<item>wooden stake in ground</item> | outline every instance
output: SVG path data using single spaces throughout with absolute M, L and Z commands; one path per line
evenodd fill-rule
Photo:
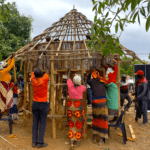
M 135 139 L 135 135 L 133 129 L 131 125 L 129 125 L 129 128 L 131 133 L 132 139 Z
M 27 89 L 26 91 L 27 87 L 27 73 L 26 75 L 27 67 L 27 61 L 25 61 L 24 66 L 24 90 L 25 88 L 24 93 L 24 97 L 23 106 L 26 111 L 26 107 L 27 95 Z M 26 113 L 24 110 L 24 127 L 26 124 Z M 28 56 L 25 56 L 25 60 L 27 57 Z
M 16 79 L 16 73 L 15 62 L 13 67 L 14 77 L 14 82 L 18 81 Z
M 59 86 L 59 92 L 58 96 L 59 94 L 58 99 L 58 115 L 61 115 L 61 96 L 62 90 L 62 86 Z M 58 123 L 59 121 L 58 126 L 58 128 L 61 129 L 62 125 L 62 119 L 60 116 Z M 63 81 L 63 74 L 58 75 L 60 76 L 60 85 Z
M 117 69 L 118 67 L 117 75 L 117 79 L 116 80 L 119 93 L 118 104 L 118 115 L 120 115 L 120 109 L 119 111 L 120 105 L 120 57 L 121 56 L 117 55 Z
M 0 135 L 1 138 L 16 148 L 17 148 L 17 147 L 8 141 Z
M 51 59 L 52 59 L 51 64 L 51 89 L 50 87 L 51 91 L 51 99 L 52 103 L 51 101 L 52 107 L 52 115 L 55 115 L 55 106 L 54 101 L 55 103 L 54 94 L 54 60 L 53 62 L 54 57 L 52 54 Z M 56 139 L 56 130 L 55 117 L 53 117 L 52 120 L 52 133 L 53 139 Z M 53 51 L 53 44 L 51 44 L 51 48 Z

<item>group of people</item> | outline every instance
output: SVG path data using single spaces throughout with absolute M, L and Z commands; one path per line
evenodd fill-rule
M 101 62 L 102 66 L 106 69 L 106 74 L 104 78 L 102 76 L 100 71 L 94 66 L 90 67 L 90 72 L 87 77 L 87 83 L 93 93 L 88 96 L 92 95 L 92 106 L 93 122 L 92 120 L 93 128 L 93 135 L 92 142 L 96 143 L 98 139 L 98 145 L 103 145 L 108 137 L 108 131 L 109 121 L 112 122 L 116 121 L 118 118 L 118 99 L 119 97 L 118 88 L 116 84 L 117 72 L 117 65 L 115 60 L 111 60 L 107 63 L 105 63 L 105 59 L 103 55 Z M 83 136 L 86 132 L 85 127 L 85 114 L 83 98 L 83 93 L 86 89 L 84 78 L 76 74 L 73 78 L 73 82 L 70 78 L 71 68 L 68 68 L 67 84 L 68 88 L 68 93 L 69 97 L 67 101 L 67 116 L 69 131 L 69 138 L 71 142 L 70 150 L 77 146 L 79 142 Z M 32 135 L 32 146 L 40 148 L 45 147 L 49 144 L 44 143 L 44 136 L 46 127 L 46 123 L 49 105 L 49 103 L 47 100 L 47 95 L 49 76 L 46 72 L 42 72 L 40 69 L 36 69 L 35 71 L 31 73 L 31 79 L 33 90 L 33 97 L 32 112 L 33 116 Z M 3 112 L 6 108 L 10 108 L 10 115 L 14 112 L 17 119 L 16 113 L 17 115 L 16 103 L 17 105 L 17 83 L 11 84 L 11 77 L 8 72 L 10 71 L 13 66 L 14 62 L 13 55 L 12 56 L 11 63 L 8 67 L 9 61 L 8 63 L 2 62 L 0 64 L 0 96 L 0 111 Z M 138 81 L 133 95 L 137 97 L 133 100 L 136 104 L 136 115 L 135 119 L 137 122 L 143 113 L 143 126 L 148 122 L 147 115 L 147 102 L 149 98 L 148 95 L 148 86 L 147 81 L 144 76 L 144 72 L 139 70 L 136 74 L 139 80 Z M 126 75 L 122 75 L 122 78 L 120 82 L 120 93 L 121 107 L 123 107 L 124 99 L 128 100 L 128 106 L 132 101 L 132 100 L 129 95 L 128 88 L 126 81 Z M 23 81 L 22 77 L 19 77 L 20 82 L 20 86 L 23 87 Z M 109 115 L 115 118 L 112 120 L 108 120 Z M 14 91 L 12 97 L 12 93 L 9 93 L 10 89 Z M 1 92 L 4 87 L 7 92 Z M 38 126 L 39 128 L 39 135 L 38 132 Z M 34 70 L 34 68 L 31 69 Z

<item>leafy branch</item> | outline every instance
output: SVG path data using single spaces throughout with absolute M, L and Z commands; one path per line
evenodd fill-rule
M 101 49 L 102 54 L 106 56 L 106 57 L 110 54 L 118 53 L 121 57 L 123 53 L 121 49 L 120 50 L 119 38 L 124 30 L 124 26 L 129 23 L 135 23 L 136 18 L 138 19 L 139 25 L 140 23 L 140 13 L 146 20 L 146 31 L 148 31 L 150 26 L 150 0 L 106 0 L 100 1 L 92 0 L 94 6 L 93 7 L 93 11 L 95 11 L 94 24 L 92 27 L 91 32 L 91 39 L 88 43 L 88 47 L 92 49 L 92 51 L 96 50 Z M 114 34 L 112 35 L 110 30 L 115 20 L 116 21 L 115 28 L 116 35 L 118 31 L 118 27 L 120 27 L 121 31 L 120 35 L 118 37 Z M 119 16 L 120 12 L 124 11 L 125 13 L 129 10 L 129 6 L 131 6 L 131 11 L 127 14 L 129 15 L 125 15 L 125 18 L 122 18 Z M 117 11 L 112 11 L 112 9 L 117 6 L 118 6 Z M 114 16 L 115 15 L 113 18 L 109 17 L 109 16 L 111 12 Z M 144 3 L 147 3 L 147 6 L 143 6 Z M 146 15 L 146 8 L 148 13 Z M 98 19 L 98 15 L 100 16 Z

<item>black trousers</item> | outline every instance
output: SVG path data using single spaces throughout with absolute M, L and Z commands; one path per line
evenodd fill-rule
M 125 98 L 128 102 L 129 103 L 125 106 L 128 108 L 132 100 L 130 96 L 129 95 L 124 93 L 120 93 L 120 98 L 121 104 L 120 102 L 122 108 L 123 106 Z
M 32 142 L 34 143 L 38 142 L 39 143 L 44 143 L 44 137 L 46 126 L 47 117 L 49 104 L 46 102 L 37 102 L 33 101 L 32 108 L 33 118 L 32 133 Z M 39 126 L 39 138 L 38 135 L 38 124 Z
M 148 102 L 147 101 L 143 101 L 140 99 L 135 106 L 136 114 L 136 118 L 139 119 L 140 119 L 143 114 L 143 123 L 147 123 L 148 122 L 147 111 L 147 106 Z
M 91 88 L 87 88 L 87 100 L 88 100 L 87 102 L 88 104 L 92 104 L 92 100 L 91 91 L 92 93 Z

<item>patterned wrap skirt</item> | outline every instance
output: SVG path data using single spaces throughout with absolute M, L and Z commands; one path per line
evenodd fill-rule
M 0 108 L 1 112 L 3 112 L 12 107 L 13 101 L 13 92 L 10 86 L 10 82 L 0 81 Z
M 67 115 L 69 130 L 69 136 L 70 140 L 79 141 L 82 137 L 86 131 L 84 131 L 85 114 L 85 110 L 83 108 L 84 104 L 83 106 L 83 100 L 81 99 L 75 99 L 69 98 L 67 102 Z
M 106 97 L 102 96 L 100 97 L 98 97 L 92 98 L 92 108 L 93 120 L 92 125 L 93 123 L 93 134 L 95 134 L 99 135 L 99 136 L 104 138 L 108 138 L 108 114 L 107 101 Z

